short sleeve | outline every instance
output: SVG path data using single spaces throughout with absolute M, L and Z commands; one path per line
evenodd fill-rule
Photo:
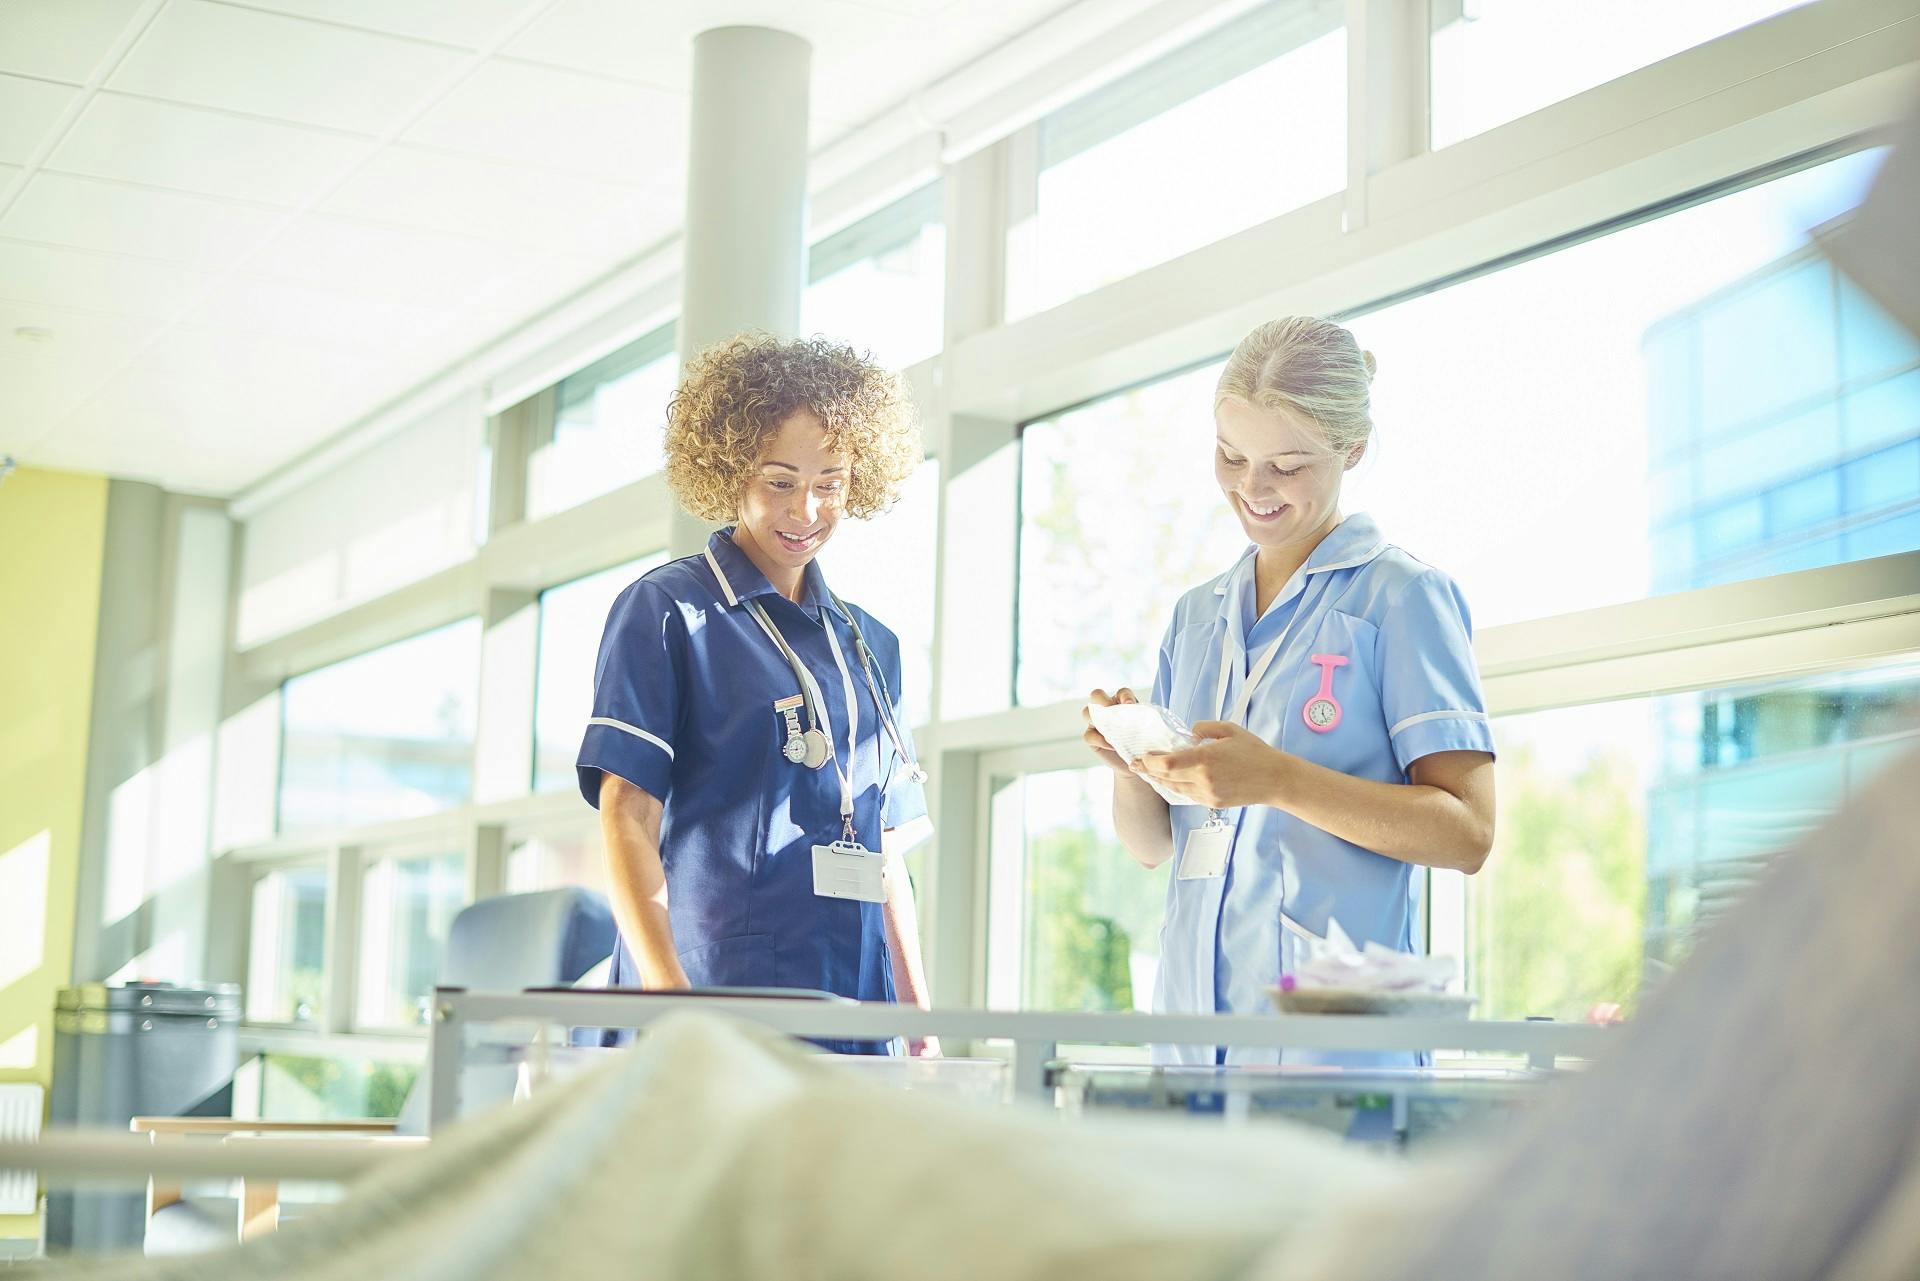
M 1379 622 L 1377 669 L 1381 674 L 1381 703 L 1396 761 L 1404 773 L 1418 758 L 1441 751 L 1467 750 L 1495 753 L 1494 743 L 1471 645 L 1471 622 L 1465 599 L 1447 575 L 1430 568 L 1389 603 Z
M 929 813 L 923 785 L 912 777 L 910 763 L 896 760 L 893 766 L 892 779 L 883 803 L 883 826 L 887 829 L 905 829 L 925 819 Z M 902 667 L 897 639 L 883 660 L 883 672 L 891 700 L 889 710 L 893 721 L 910 756 L 917 761 L 918 754 L 911 730 L 903 717 Z M 892 750 L 890 740 L 886 746 Z
M 603 772 L 615 774 L 664 802 L 670 794 L 684 670 L 686 634 L 682 617 L 670 594 L 643 579 L 629 587 L 614 603 L 604 631 L 596 665 L 592 714 L 585 729 L 576 767 L 583 796 L 597 808 Z
M 1179 611 L 1177 610 L 1165 631 L 1158 650 L 1155 675 L 1150 697 L 1152 704 L 1168 708 L 1172 689 L 1173 658 L 1172 651 L 1175 638 L 1180 627 Z

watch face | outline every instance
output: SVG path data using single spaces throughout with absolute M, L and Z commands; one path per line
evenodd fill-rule
M 809 768 L 817 769 L 824 765 L 830 756 L 829 743 L 824 733 L 816 729 L 810 729 L 803 735 L 804 753 L 802 763 Z
M 1316 726 L 1325 727 L 1331 724 L 1338 715 L 1338 708 L 1332 701 L 1324 699 L 1317 699 L 1310 703 L 1306 710 L 1309 721 Z

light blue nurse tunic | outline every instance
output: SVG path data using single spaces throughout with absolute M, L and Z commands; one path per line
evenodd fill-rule
M 1245 728 L 1288 753 L 1356 777 L 1403 784 L 1415 759 L 1448 750 L 1495 751 L 1473 656 L 1468 608 L 1452 579 L 1385 541 L 1371 517 L 1355 513 L 1331 531 L 1258 619 L 1253 617 L 1255 549 L 1250 548 L 1228 572 L 1182 596 L 1160 649 L 1153 699 L 1188 722 L 1217 719 L 1240 703 L 1250 667 L 1276 641 L 1281 647 L 1252 696 Z M 1203 806 L 1170 807 L 1175 862 L 1169 887 L 1154 1005 L 1156 1012 L 1252 1014 L 1271 1010 L 1269 989 L 1336 920 L 1357 946 L 1373 941 L 1402 951 L 1417 951 L 1413 922 L 1425 869 L 1368 851 L 1273 807 L 1252 806 L 1223 813 L 1237 831 L 1226 876 L 1182 881 L 1177 873 L 1188 835 L 1210 816 Z M 1413 1067 L 1415 1055 L 1235 1050 L 1226 1061 Z M 1342 713 L 1334 728 L 1318 733 L 1302 713 L 1320 692 L 1327 669 Z M 1214 1047 L 1159 1047 L 1163 1061 L 1213 1063 Z M 1224 706 L 1216 701 L 1224 650 L 1228 677 Z M 1345 658 L 1344 666 L 1316 665 L 1315 655 Z
M 679 960 L 693 986 L 806 987 L 866 1001 L 896 999 L 881 904 L 814 895 L 811 848 L 841 837 L 840 786 L 833 764 L 814 770 L 785 759 L 786 721 L 774 704 L 799 692 L 794 671 L 745 606 L 756 600 L 812 673 L 826 702 L 837 763 L 847 761 L 848 710 L 843 681 L 826 635 L 832 627 L 845 658 L 859 708 L 858 739 L 852 758 L 856 835 L 869 849 L 880 850 L 883 833 L 927 814 L 923 791 L 896 750 L 858 665 L 854 633 L 832 602 L 818 562 L 807 565 L 799 604 L 782 597 L 724 530 L 712 534 L 706 553 L 662 565 L 628 587 L 612 606 L 597 661 L 593 710 L 576 763 L 581 793 L 597 807 L 602 774 L 614 773 L 663 801 L 660 847 L 669 893 L 669 913 Z M 876 659 L 876 680 L 899 718 L 900 658 L 896 636 L 865 612 L 848 604 Z M 638 985 L 638 974 L 622 940 L 614 951 L 610 984 Z

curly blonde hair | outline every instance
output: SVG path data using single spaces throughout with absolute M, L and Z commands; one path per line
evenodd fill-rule
M 667 483 L 683 506 L 699 519 L 720 523 L 737 517 L 739 498 L 781 423 L 798 411 L 811 411 L 825 427 L 828 447 L 849 457 L 845 512 L 862 520 L 887 510 L 924 457 L 920 429 L 902 380 L 847 345 L 819 337 L 783 341 L 767 333 L 750 332 L 727 339 L 698 354 L 688 365 L 668 407 L 665 440 Z

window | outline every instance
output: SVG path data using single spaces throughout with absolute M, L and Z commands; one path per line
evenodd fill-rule
M 468 619 L 286 681 L 283 687 L 283 749 L 279 796 L 279 829 L 284 832 L 372 823 L 420 816 L 463 803 L 471 796 L 480 638 L 478 619 Z
M 397 1117 L 420 1072 L 418 1065 L 384 1060 L 269 1054 L 260 1056 L 258 1116 L 278 1120 L 335 1120 Z
M 1044 120 L 1038 126 L 1037 179 L 1013 195 L 1023 204 L 1011 209 L 1005 302 L 1010 319 L 1032 314 L 1343 189 L 1346 176 L 1346 49 L 1342 6 L 1325 0 L 1287 0 L 1267 4 Z
M 942 186 L 937 182 L 813 246 L 809 256 L 809 284 L 803 295 L 801 330 L 850 343 L 886 367 L 900 369 L 939 352 L 944 332 L 945 235 Z
M 1367 460 L 1348 477 L 1343 506 L 1375 514 L 1389 539 L 1459 579 L 1478 628 L 1920 547 L 1920 481 L 1897 451 L 1920 436 L 1920 349 L 1807 246 L 1807 229 L 1845 215 L 1861 197 L 1880 157 L 1863 152 L 1834 160 L 1354 319 L 1353 332 L 1380 360 L 1372 398 L 1377 433 Z
M 506 866 L 506 893 L 520 893 L 572 886 L 606 894 L 607 884 L 604 845 L 599 827 L 590 821 L 571 823 L 559 829 L 516 836 L 510 843 Z
M 527 516 L 533 520 L 571 507 L 662 470 L 666 408 L 678 381 L 676 326 L 670 323 L 567 377 L 556 387 L 552 439 L 534 450 L 528 461 Z
M 568 790 L 577 786 L 574 764 L 592 707 L 594 680 L 599 647 L 613 602 L 626 587 L 665 561 L 663 554 L 623 564 L 545 591 L 541 596 L 536 687 L 534 790 Z
M 1657 0 L 1434 0 L 1431 45 L 1431 114 L 1433 147 L 1447 146 L 1806 2 L 1802 0 L 1689 0 L 1681 5 Z
M 1027 425 L 1021 435 L 1021 527 L 1019 552 L 1017 694 L 1023 705 L 1081 696 L 1090 688 L 1134 685 L 1143 697 L 1155 671 L 1159 643 L 1180 594 L 1228 568 L 1246 543 L 1216 484 L 1212 468 L 1212 391 L 1220 369 L 1215 364 Z
M 1578 1020 L 1599 1002 L 1634 1003 L 1640 991 L 1683 960 L 1699 936 L 1762 872 L 1774 853 L 1815 828 L 1920 739 L 1920 664 L 1911 662 L 1869 670 L 1502 718 L 1495 728 L 1501 751 L 1496 847 L 1483 872 L 1467 880 L 1464 897 L 1468 984 L 1481 1000 L 1476 1016 L 1512 1019 L 1536 1014 Z
M 261 876 L 253 886 L 245 1010 L 248 1021 L 275 1023 L 316 1023 L 323 1016 L 327 874 L 323 866 L 278 869 Z
M 428 1020 L 428 1005 L 441 963 L 441 953 L 452 918 L 466 902 L 465 860 L 459 853 L 383 857 L 366 866 L 363 877 L 357 1025 L 368 1028 L 398 1028 L 424 1025 Z
M 869 521 L 843 520 L 819 557 L 828 585 L 844 600 L 860 606 L 893 631 L 901 643 L 902 688 L 891 691 L 901 702 L 904 726 L 923 724 L 930 718 L 934 577 L 929 568 L 936 563 L 940 462 L 929 457 L 905 486 L 900 501 L 892 510 Z
M 1141 867 L 1120 844 L 1111 824 L 1112 772 L 1099 766 L 1053 769 L 996 781 L 992 801 L 988 952 L 988 1005 L 997 1008 L 1104 1010 L 1150 1009 L 1157 967 L 1169 865 L 1150 871 Z

